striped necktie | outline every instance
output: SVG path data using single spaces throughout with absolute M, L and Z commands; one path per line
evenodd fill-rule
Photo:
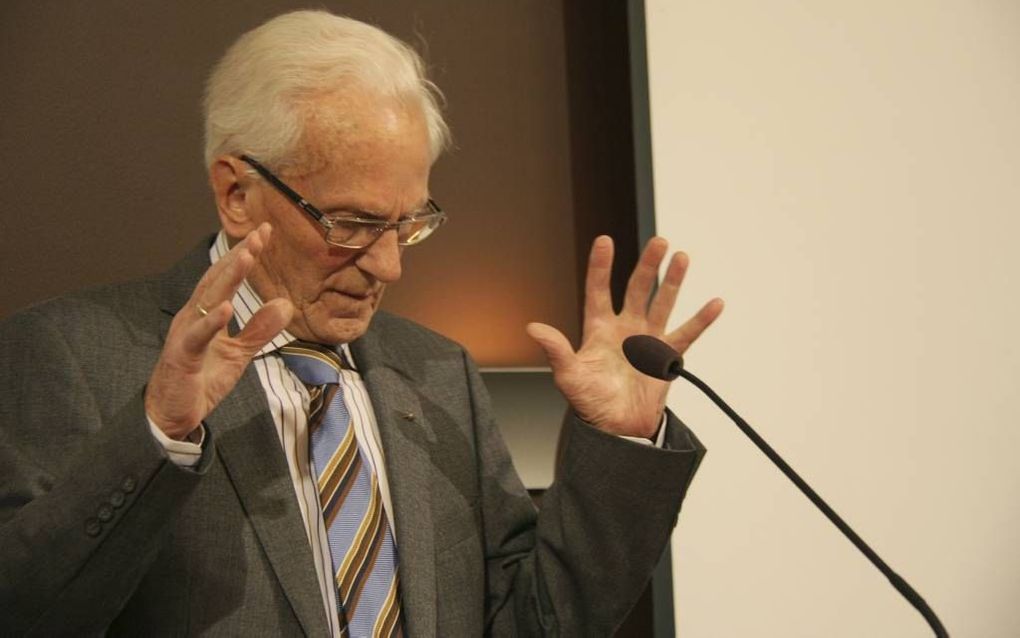
M 321 345 L 295 341 L 279 349 L 286 364 L 309 389 L 311 397 L 309 416 L 310 448 L 331 555 L 337 593 L 338 614 L 344 635 L 353 638 L 403 636 L 403 629 L 400 608 L 396 550 L 370 456 L 360 448 L 343 395 L 341 369 L 348 367 L 339 351 Z

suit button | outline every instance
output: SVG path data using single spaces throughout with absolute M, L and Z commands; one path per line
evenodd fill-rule
M 125 502 L 125 496 L 124 492 L 120 491 L 115 491 L 110 494 L 108 501 L 112 506 L 116 508 L 120 508 Z
M 121 490 L 125 493 L 129 494 L 135 490 L 137 486 L 135 479 L 132 477 L 127 477 L 122 480 L 121 486 Z
M 98 519 L 94 518 L 90 518 L 86 520 L 85 527 L 85 532 L 88 536 L 92 537 L 96 537 L 100 535 L 102 531 L 102 525 Z
M 104 522 L 108 522 L 113 518 L 114 512 L 112 506 L 106 504 L 102 504 L 99 508 L 97 512 L 97 517 L 100 521 Z

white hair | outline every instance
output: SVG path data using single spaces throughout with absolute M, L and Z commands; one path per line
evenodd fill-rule
M 353 85 L 381 96 L 397 98 L 410 105 L 419 106 L 424 116 L 433 160 L 448 146 L 450 134 L 439 107 L 441 92 L 425 76 L 422 60 L 411 47 L 374 26 L 323 11 L 295 11 L 277 17 L 242 35 L 228 50 L 212 71 L 205 91 L 205 160 L 207 168 L 219 155 L 247 153 L 268 165 L 279 167 L 298 164 L 300 160 L 292 156 L 301 142 L 308 114 L 305 110 L 310 98 Z

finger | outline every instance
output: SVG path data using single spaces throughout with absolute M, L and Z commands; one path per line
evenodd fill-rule
M 605 316 L 613 313 L 610 285 L 614 249 L 612 239 L 604 235 L 597 237 L 594 241 L 590 252 L 586 276 L 585 293 L 585 321 L 595 318 Z
M 271 234 L 271 228 L 268 223 L 264 223 L 250 233 L 211 268 L 192 296 L 192 300 L 204 308 L 208 308 L 226 300 L 232 299 L 241 283 L 251 271 Z M 222 268 L 217 268 L 222 263 Z
M 659 267 L 668 249 L 668 244 L 665 239 L 658 237 L 653 237 L 646 245 L 628 281 L 622 312 L 643 317 L 648 309 L 648 302 L 651 291 L 656 281 Z
M 213 338 L 227 325 L 233 314 L 233 307 L 229 302 L 225 301 L 207 310 L 207 315 L 198 317 L 200 318 L 185 327 L 181 341 L 181 347 L 184 354 L 193 359 L 201 357 L 205 352 Z
M 250 247 L 253 242 L 258 243 L 257 239 L 261 239 L 261 225 L 260 228 L 251 232 L 244 238 L 230 249 L 224 256 L 216 261 L 203 275 L 199 281 L 192 296 L 194 300 L 199 298 L 199 294 L 205 292 L 213 282 L 226 271 L 242 252 L 250 252 Z
M 244 348 L 254 354 L 286 328 L 293 316 L 294 306 L 288 299 L 278 298 L 265 303 L 251 318 L 246 324 L 244 328 L 235 338 Z
M 217 274 L 201 292 L 197 291 L 193 298 L 196 304 L 203 308 L 207 308 L 217 305 L 222 302 L 233 298 L 234 294 L 254 265 L 255 259 L 250 253 L 242 251 L 236 255 L 226 267 Z
M 684 252 L 678 252 L 673 255 L 668 266 L 664 277 L 648 309 L 648 319 L 652 333 L 658 333 L 664 331 L 668 319 L 673 309 L 689 265 L 689 258 Z
M 553 327 L 545 324 L 533 322 L 526 325 L 526 332 L 544 351 L 550 365 L 554 371 L 567 368 L 572 364 L 576 355 L 569 341 L 560 331 Z
M 719 316 L 723 310 L 724 306 L 723 299 L 715 298 L 704 305 L 695 316 L 690 319 L 677 329 L 665 336 L 665 341 L 682 354 L 686 351 Z

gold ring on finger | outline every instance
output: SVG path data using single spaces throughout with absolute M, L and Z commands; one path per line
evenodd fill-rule
M 209 313 L 200 303 L 195 303 L 195 307 L 197 311 L 202 317 L 206 317 Z

